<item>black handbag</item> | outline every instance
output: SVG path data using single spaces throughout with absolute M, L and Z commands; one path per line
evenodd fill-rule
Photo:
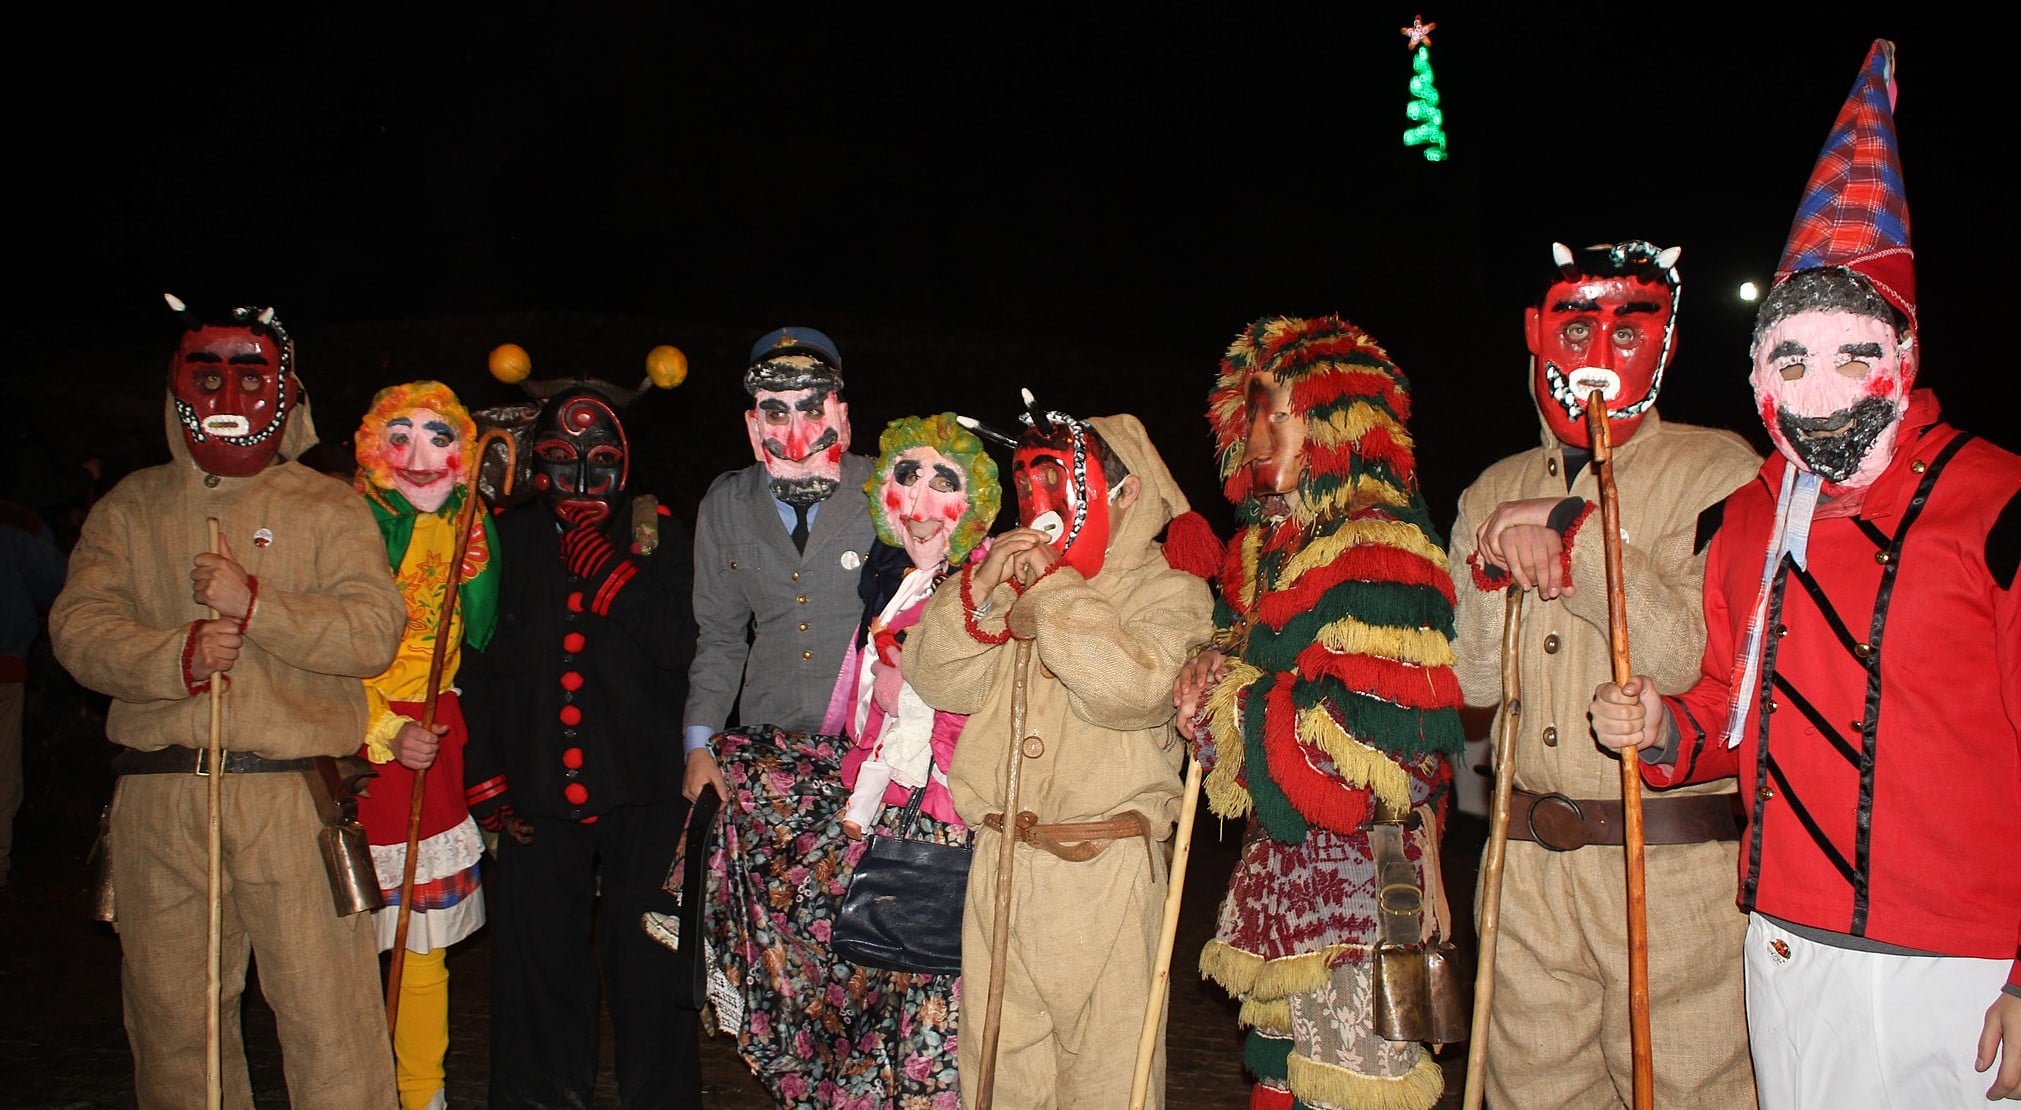
M 721 799 L 713 785 L 704 785 L 692 803 L 688 818 L 681 881 L 681 903 L 677 914 L 679 945 L 674 954 L 677 969 L 674 993 L 674 1005 L 685 1009 L 700 1010 L 708 1003 L 708 966 L 703 957 L 704 908 L 706 871 Z
M 971 853 L 968 847 L 909 838 L 925 789 L 917 788 L 902 812 L 894 834 L 872 834 L 851 876 L 831 933 L 831 947 L 836 956 L 865 967 L 929 974 L 959 974 L 961 969 L 961 931 Z

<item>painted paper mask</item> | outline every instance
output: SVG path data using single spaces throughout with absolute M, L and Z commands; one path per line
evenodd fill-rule
M 1246 390 L 1246 433 L 1243 462 L 1251 474 L 1251 491 L 1256 495 L 1289 493 L 1297 489 L 1306 466 L 1307 417 L 1294 407 L 1292 385 L 1265 369 L 1251 375 Z
M 770 473 L 774 495 L 789 504 L 807 505 L 826 499 L 838 486 L 842 458 L 850 443 L 847 405 L 833 389 L 818 386 L 787 390 L 759 389 L 754 395 L 754 406 L 744 414 L 754 455 Z
M 176 415 L 195 463 L 210 475 L 249 476 L 272 464 L 280 448 L 282 432 L 300 390 L 290 371 L 293 350 L 272 311 L 238 308 L 227 323 L 203 323 L 183 333 L 171 362 L 169 383 Z
M 1757 340 L 1751 379 L 1759 414 L 1776 448 L 1797 465 L 1835 483 L 1857 488 L 1870 484 L 1890 462 L 1911 384 L 1891 322 L 1842 311 L 1819 311 L 1789 316 L 1768 327 Z
M 531 432 L 531 486 L 564 527 L 601 527 L 614 510 L 628 479 L 629 449 L 623 425 L 610 401 L 595 389 L 567 389 L 545 402 Z
M 1623 275 L 1553 284 L 1542 305 L 1525 310 L 1530 348 L 1535 357 L 1533 389 L 1544 421 L 1559 441 L 1580 448 L 1592 447 L 1586 421 L 1587 402 L 1594 388 L 1603 390 L 1612 443 L 1627 442 L 1654 404 L 1668 357 L 1674 301 L 1671 289 L 1661 284 Z
M 439 511 L 457 487 L 467 483 L 474 464 L 475 428 L 472 419 L 451 390 L 439 382 L 421 381 L 382 389 L 375 397 L 355 437 L 357 460 L 368 481 L 379 488 L 397 490 L 414 509 L 425 512 Z
M 1049 414 L 1054 431 L 1048 435 L 1027 431 L 1013 454 L 1012 475 L 1018 498 L 1021 525 L 1048 534 L 1062 559 L 1089 579 L 1097 575 L 1102 567 L 1111 533 L 1110 506 L 1112 487 L 1105 475 L 1094 433 L 1084 425 L 1058 414 Z

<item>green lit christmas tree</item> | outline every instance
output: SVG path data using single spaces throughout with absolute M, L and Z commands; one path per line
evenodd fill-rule
M 1408 45 L 1413 55 L 1413 75 L 1409 81 L 1410 102 L 1406 108 L 1406 115 L 1414 124 L 1402 134 L 1406 146 L 1421 147 L 1426 161 L 1441 162 L 1447 159 L 1447 141 L 1443 125 L 1443 117 L 1429 55 L 1431 43 L 1429 36 L 1437 24 L 1424 22 L 1421 17 L 1414 17 L 1412 26 L 1400 29 L 1410 40 Z

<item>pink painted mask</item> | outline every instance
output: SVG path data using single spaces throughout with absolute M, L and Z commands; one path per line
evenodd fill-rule
M 1751 377 L 1757 410 L 1777 450 L 1797 466 L 1848 488 L 1864 488 L 1879 476 L 1891 460 L 1913 380 L 1913 362 L 1908 345 L 1898 341 L 1893 324 L 1878 317 L 1834 309 L 1801 312 L 1782 318 L 1763 330 L 1755 341 Z
M 958 465 L 932 446 L 911 447 L 899 454 L 885 475 L 877 497 L 888 531 L 899 538 L 915 568 L 935 571 L 946 560 L 955 530 L 970 507 L 968 477 Z
M 475 448 L 476 428 L 467 411 L 449 387 L 437 381 L 424 380 L 385 387 L 375 395 L 355 434 L 356 459 L 365 479 L 377 489 L 397 491 L 416 511 L 438 512 L 458 487 L 467 484 L 476 463 Z
M 383 460 L 391 472 L 392 484 L 416 509 L 425 512 L 437 511 L 463 479 L 462 452 L 456 431 L 445 417 L 431 409 L 417 408 L 396 416 L 387 422 Z
M 745 419 L 754 457 L 764 464 L 771 477 L 774 495 L 791 504 L 808 505 L 825 499 L 839 486 L 841 461 L 851 442 L 847 405 L 832 388 L 811 387 L 791 390 L 757 390 Z

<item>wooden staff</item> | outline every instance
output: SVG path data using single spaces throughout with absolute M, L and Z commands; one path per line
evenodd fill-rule
M 439 618 L 426 685 L 421 728 L 433 730 L 440 686 L 462 578 L 462 569 L 472 529 L 477 526 L 477 514 L 483 499 L 473 472 L 458 520 L 443 607 Z M 409 930 L 427 769 L 413 771 L 402 883 L 396 915 L 396 928 L 389 959 L 385 998 L 389 1033 L 396 1029 L 399 997 Z M 480 436 L 473 456 L 480 471 L 487 449 L 494 438 L 504 445 L 506 464 L 500 486 L 501 495 L 510 494 L 516 469 L 515 443 L 507 432 L 495 428 Z
M 1010 748 L 1008 755 L 998 868 L 995 882 L 990 976 L 987 996 L 977 1088 L 977 1110 L 991 1110 L 1007 966 L 1011 903 L 1011 876 L 1015 857 L 1020 778 L 1028 699 L 1032 641 L 1021 638 L 1016 640 Z
M 224 774 L 222 763 L 223 692 L 224 678 L 221 670 L 210 674 L 209 706 L 207 847 L 208 851 L 208 949 L 207 980 L 209 1003 L 206 1019 L 206 1105 L 214 1110 L 222 1106 L 222 1055 L 220 1026 L 222 1002 L 221 964 L 222 950 L 222 785 Z M 220 553 L 220 522 L 216 517 L 207 518 L 208 549 L 213 555 Z M 215 620 L 220 616 L 214 607 L 206 607 L 208 619 Z
M 1202 764 L 1197 759 L 1191 761 L 1186 777 L 1173 858 L 1168 871 L 1168 888 L 1154 973 L 1139 1042 L 1128 1110 L 1143 1110 L 1147 1098 L 1151 1069 L 1160 1038 L 1159 1033 L 1165 1000 L 1169 989 L 1169 967 L 1175 944 L 1185 875 L 1190 853 L 1190 845 L 1204 773 Z
M 1628 923 L 1628 956 L 1634 1110 L 1650 1110 L 1653 1105 L 1653 1054 L 1650 1036 L 1647 919 L 1639 757 L 1624 752 L 1620 759 Z M 1613 474 L 1610 435 L 1602 392 L 1596 388 L 1588 397 L 1587 418 L 1599 491 L 1606 569 L 1613 682 L 1624 685 L 1632 679 L 1617 491 Z
M 1487 1031 L 1493 992 L 1500 903 L 1507 833 L 1510 816 L 1516 741 L 1522 712 L 1520 684 L 1520 632 L 1525 591 L 1513 582 L 1507 589 L 1501 649 L 1502 711 L 1494 751 L 1495 784 L 1480 896 L 1477 969 L 1463 1105 L 1464 1110 L 1480 1110 L 1484 1094 Z

